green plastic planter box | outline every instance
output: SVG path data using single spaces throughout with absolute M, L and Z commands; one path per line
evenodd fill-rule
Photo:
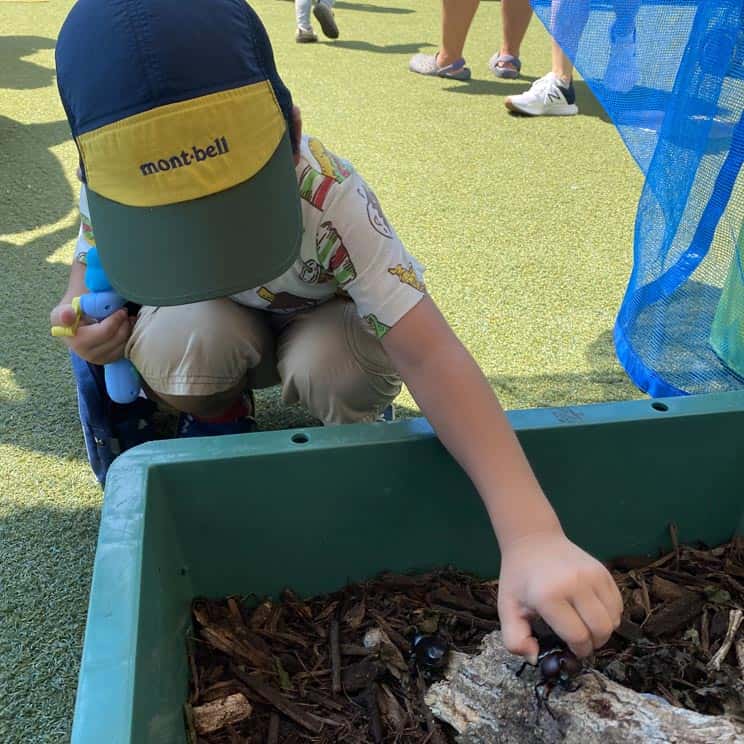
M 188 676 L 185 646 L 191 598 L 198 595 L 272 594 L 287 586 L 306 594 L 327 591 L 385 570 L 408 571 L 449 564 L 486 576 L 497 575 L 500 557 L 484 510 L 469 480 L 448 455 L 423 419 L 390 424 L 360 425 L 142 445 L 119 458 L 110 473 L 103 508 L 73 727 L 73 744 L 165 744 L 186 742 L 182 713 Z M 509 416 L 570 537 L 600 558 L 655 552 L 668 547 L 668 523 L 677 522 L 681 541 L 724 542 L 744 526 L 744 392 L 705 396 L 515 412 Z

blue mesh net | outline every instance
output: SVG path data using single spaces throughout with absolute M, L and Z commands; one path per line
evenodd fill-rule
M 740 174 L 744 151 L 744 2 L 717 0 L 694 2 L 659 0 L 619 0 L 607 2 L 580 0 L 532 0 L 536 13 L 571 59 L 613 121 L 635 161 L 646 176 L 636 215 L 634 242 L 634 267 L 615 327 L 615 343 L 619 359 L 635 384 L 652 395 L 672 395 L 744 388 L 744 175 Z

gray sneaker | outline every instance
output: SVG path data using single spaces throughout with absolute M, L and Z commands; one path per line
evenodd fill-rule
M 296 43 L 310 43 L 317 42 L 318 38 L 312 29 L 304 29 L 298 28 L 296 32 Z
M 320 25 L 325 36 L 331 39 L 337 39 L 339 36 L 339 30 L 336 23 L 333 10 L 321 0 L 319 0 L 314 7 L 313 13 Z

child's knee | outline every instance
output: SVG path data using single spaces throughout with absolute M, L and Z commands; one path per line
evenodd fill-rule
M 161 397 L 178 396 L 205 398 L 223 393 L 239 385 L 250 369 L 257 367 L 265 356 L 274 354 L 271 335 L 259 315 L 226 299 L 172 307 L 144 307 L 140 312 L 127 347 L 127 354 L 151 390 Z
M 327 318 L 307 323 L 282 346 L 279 362 L 283 400 L 288 403 L 302 402 L 315 416 L 326 424 L 336 424 L 372 421 L 397 397 L 401 388 L 401 382 L 379 340 L 369 332 L 355 314 L 329 311 Z

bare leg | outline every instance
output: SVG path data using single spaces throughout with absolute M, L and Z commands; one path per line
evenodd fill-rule
M 532 10 L 529 0 L 502 0 L 501 5 L 502 27 L 502 44 L 498 55 L 506 55 L 519 58 L 521 45 L 532 17 Z M 506 62 L 500 62 L 497 66 L 501 68 L 516 69 L 513 64 Z
M 552 72 L 557 76 L 563 85 L 568 86 L 572 80 L 573 66 L 571 61 L 563 51 L 557 42 L 552 40 Z
M 442 67 L 447 66 L 455 62 L 463 56 L 463 51 L 468 32 L 479 5 L 479 0 L 443 0 L 442 9 L 442 44 L 437 56 L 437 64 Z

